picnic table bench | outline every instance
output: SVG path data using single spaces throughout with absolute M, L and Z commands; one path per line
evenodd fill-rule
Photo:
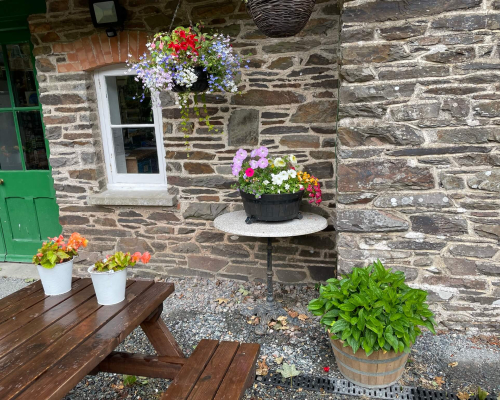
M 61 399 L 88 374 L 95 374 L 101 371 L 174 380 L 161 399 L 189 400 L 202 399 L 234 400 L 242 398 L 244 391 L 253 383 L 255 363 L 260 345 L 202 340 L 189 358 L 186 358 L 162 319 L 163 302 L 174 290 L 173 283 L 133 280 L 127 281 L 126 299 L 121 303 L 109 306 L 102 306 L 97 303 L 91 280 L 74 278 L 70 292 L 57 296 L 45 296 L 40 280 L 0 300 L 0 399 L 43 400 Z M 156 355 L 116 352 L 115 348 L 138 326 L 142 328 L 156 351 Z

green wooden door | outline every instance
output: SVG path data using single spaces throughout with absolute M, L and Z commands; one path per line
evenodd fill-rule
M 49 164 L 48 144 L 44 136 L 44 128 L 41 117 L 41 105 L 38 99 L 38 91 L 29 37 L 25 31 L 11 32 L 8 39 L 3 38 L 0 44 L 0 234 L 0 261 L 29 261 L 45 239 L 49 236 L 60 235 L 61 229 L 58 220 L 58 207 L 55 200 L 55 192 Z

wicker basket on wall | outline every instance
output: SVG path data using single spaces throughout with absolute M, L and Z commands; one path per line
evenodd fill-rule
M 246 6 L 248 11 L 255 23 L 262 33 L 269 37 L 275 38 L 290 37 L 295 35 L 301 31 L 308 21 L 312 13 L 315 4 L 315 0 L 248 0 Z

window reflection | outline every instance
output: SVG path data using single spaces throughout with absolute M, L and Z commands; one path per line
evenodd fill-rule
M 25 165 L 27 170 L 49 170 L 49 165 L 46 150 L 42 123 L 39 111 L 24 111 L 17 113 L 19 129 L 22 143 L 25 160 Z
M 145 127 L 143 128 L 113 128 L 112 132 L 117 172 L 121 174 L 158 174 L 159 172 L 157 149 L 154 127 Z
M 13 114 L 9 111 L 4 113 L 0 113 L 0 170 L 23 170 L 18 143 L 14 123 Z
M 30 47 L 28 43 L 21 44 L 6 45 L 13 94 L 16 107 L 29 107 L 38 106 L 38 99 Z

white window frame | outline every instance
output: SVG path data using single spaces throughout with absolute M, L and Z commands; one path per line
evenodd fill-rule
M 110 109 L 108 99 L 108 92 L 105 77 L 110 76 L 137 75 L 133 72 L 129 72 L 125 65 L 115 66 L 105 67 L 95 72 L 95 81 L 103 147 L 108 181 L 108 189 L 115 190 L 155 190 L 166 189 L 167 185 L 166 166 L 166 157 L 163 139 L 163 131 L 162 114 L 158 94 L 152 94 L 155 98 L 152 102 L 152 107 L 154 124 L 131 124 L 115 125 L 111 124 Z M 154 127 L 157 147 L 159 174 L 131 174 L 117 173 L 115 161 L 115 152 L 112 134 L 112 128 L 120 128 L 123 127 L 131 128 L 138 127 Z

